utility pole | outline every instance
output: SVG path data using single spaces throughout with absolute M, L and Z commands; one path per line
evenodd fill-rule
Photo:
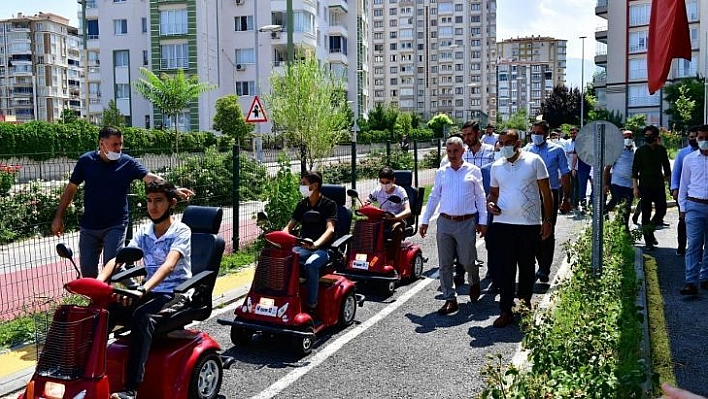
M 584 45 L 586 36 L 582 36 L 578 37 L 582 40 L 581 53 L 582 51 L 581 74 L 581 88 L 580 109 L 580 128 L 582 128 L 584 124 L 584 66 L 585 58 Z
M 294 45 L 293 41 L 294 25 L 293 0 L 286 0 L 286 18 L 287 40 L 287 61 L 290 66 L 294 60 Z
M 88 52 L 88 35 L 87 30 L 86 7 L 86 0 L 77 0 L 81 5 L 81 10 L 82 20 L 81 22 L 82 26 L 83 48 L 84 58 L 83 62 L 84 80 L 84 89 L 85 97 L 84 101 L 85 105 L 85 119 L 90 122 L 90 97 L 89 76 L 88 59 L 89 61 Z

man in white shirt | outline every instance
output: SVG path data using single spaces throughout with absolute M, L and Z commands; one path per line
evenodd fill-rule
M 700 251 L 708 246 L 708 125 L 703 125 L 698 128 L 696 140 L 697 138 L 698 151 L 692 152 L 684 158 L 679 188 L 678 198 L 680 215 L 686 221 L 687 245 L 685 260 L 685 286 L 679 291 L 683 295 L 694 295 L 698 293 L 697 286 L 700 281 L 700 287 L 708 290 L 708 251 L 703 250 L 702 257 Z
M 422 238 L 426 236 L 430 219 L 439 208 L 436 238 L 440 271 L 440 283 L 445 305 L 437 311 L 442 315 L 452 314 L 458 310 L 455 290 L 453 286 L 453 263 L 455 259 L 466 268 L 470 285 L 470 300 L 474 302 L 479 298 L 480 292 L 479 269 L 475 262 L 476 256 L 475 235 L 478 231 L 482 238 L 486 232 L 487 211 L 485 205 L 485 194 L 482 181 L 482 176 L 479 168 L 463 160 L 464 149 L 462 141 L 459 137 L 451 137 L 446 142 L 446 150 L 449 161 L 447 165 L 440 167 L 436 172 L 434 183 L 419 230 Z M 480 224 L 475 224 L 478 218 Z
M 577 127 L 573 126 L 570 130 L 570 138 L 563 143 L 564 150 L 566 155 L 567 164 L 571 168 L 570 183 L 570 197 L 571 205 L 573 209 L 577 208 L 580 194 L 577 174 L 572 171 L 577 170 L 577 166 L 572 165 L 575 151 L 575 141 L 578 131 Z
M 493 146 L 497 143 L 498 139 L 498 134 L 494 133 L 495 128 L 493 125 L 489 124 L 485 127 L 485 133 L 481 141 L 486 144 Z
M 493 220 L 495 239 L 490 256 L 497 258 L 499 269 L 495 274 L 494 284 L 500 289 L 500 302 L 501 314 L 492 325 L 497 328 L 505 327 L 514 321 L 512 310 L 514 303 L 516 274 L 517 266 L 519 271 L 518 296 L 530 309 L 534 282 L 535 254 L 539 242 L 548 238 L 551 234 L 554 209 L 548 171 L 541 157 L 533 153 L 520 150 L 521 142 L 516 131 L 511 128 L 506 135 L 500 136 L 501 152 L 502 158 L 493 163 L 491 169 L 490 193 L 487 199 L 487 210 L 495 216 Z

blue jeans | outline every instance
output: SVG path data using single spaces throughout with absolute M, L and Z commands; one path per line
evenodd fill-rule
M 103 265 L 116 256 L 118 250 L 123 248 L 126 234 L 126 225 L 117 225 L 104 229 L 80 229 L 79 245 L 80 257 L 80 265 L 82 277 L 88 277 L 95 278 L 98 274 L 98 265 L 101 252 L 103 252 Z
M 685 258 L 685 275 L 686 283 L 696 284 L 700 281 L 708 281 L 708 251 L 703 251 L 702 261 L 700 258 L 701 248 L 708 248 L 708 204 L 697 203 L 689 200 L 686 202 L 685 217 L 687 232 L 687 248 Z
M 293 251 L 299 255 L 299 263 L 301 267 L 304 270 L 306 278 L 306 285 L 308 296 L 306 299 L 306 303 L 308 307 L 316 307 L 317 303 L 319 284 L 319 275 L 320 269 L 324 267 L 329 261 L 329 255 L 327 250 L 323 249 L 318 249 L 314 251 L 298 246 L 294 246 Z

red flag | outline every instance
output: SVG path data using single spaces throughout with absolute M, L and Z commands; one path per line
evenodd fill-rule
M 648 88 L 651 95 L 661 88 L 664 84 L 668 75 L 673 58 L 682 58 L 690 61 L 692 54 L 685 0 L 652 0 L 651 15 L 649 27 L 647 64 L 648 68 Z

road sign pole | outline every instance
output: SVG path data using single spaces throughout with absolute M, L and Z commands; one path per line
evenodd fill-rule
M 594 135 L 595 155 L 593 168 L 593 192 L 592 196 L 593 200 L 593 218 L 592 223 L 593 227 L 592 234 L 592 269 L 594 277 L 599 277 L 602 272 L 603 246 L 604 211 L 604 191 L 603 174 L 605 163 L 604 159 L 605 139 L 605 123 L 594 124 Z

